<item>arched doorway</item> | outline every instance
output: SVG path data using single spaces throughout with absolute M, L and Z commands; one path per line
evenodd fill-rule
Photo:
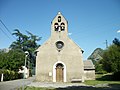
M 64 69 L 63 64 L 59 63 L 56 65 L 56 82 L 63 82 L 64 78 Z
M 62 82 L 66 82 L 66 67 L 65 63 L 61 61 L 57 61 L 53 66 L 53 82 Z M 59 78 L 59 79 L 56 78 L 60 77 Z M 60 76 L 60 74 L 61 74 L 61 75 Z M 63 81 L 61 81 L 61 80 L 62 80 Z

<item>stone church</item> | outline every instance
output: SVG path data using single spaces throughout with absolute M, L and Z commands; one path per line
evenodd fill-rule
M 37 51 L 36 62 L 36 81 L 45 82 L 75 82 L 77 81 L 84 82 L 84 80 L 91 79 L 95 79 L 95 70 L 93 64 L 88 65 L 87 63 L 88 63 L 88 61 L 83 61 L 82 55 L 83 51 L 80 47 L 69 38 L 68 33 L 68 22 L 60 12 L 58 12 L 58 13 L 51 23 L 51 35 L 49 39 L 42 45 L 35 51 Z M 87 65 L 85 66 L 84 67 L 84 63 Z

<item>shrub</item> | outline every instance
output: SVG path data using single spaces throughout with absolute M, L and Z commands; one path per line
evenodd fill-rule
M 120 81 L 120 70 L 119 72 L 115 72 L 113 75 L 113 80 L 118 81 Z
M 6 81 L 18 79 L 22 78 L 20 74 L 18 74 L 18 72 L 7 70 L 0 70 L 0 79 L 3 72 L 3 81 Z

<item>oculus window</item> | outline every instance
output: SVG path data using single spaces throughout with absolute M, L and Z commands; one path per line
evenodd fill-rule
M 65 44 L 61 41 L 57 41 L 59 42 L 56 42 L 56 46 L 58 49 L 62 49 L 64 45 Z

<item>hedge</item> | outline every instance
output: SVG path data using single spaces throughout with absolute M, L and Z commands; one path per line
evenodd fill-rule
M 18 73 L 18 72 L 7 70 L 0 69 L 0 78 L 1 80 L 1 76 L 3 72 L 3 81 L 7 81 L 12 80 L 19 79 L 23 77 L 23 75 Z

